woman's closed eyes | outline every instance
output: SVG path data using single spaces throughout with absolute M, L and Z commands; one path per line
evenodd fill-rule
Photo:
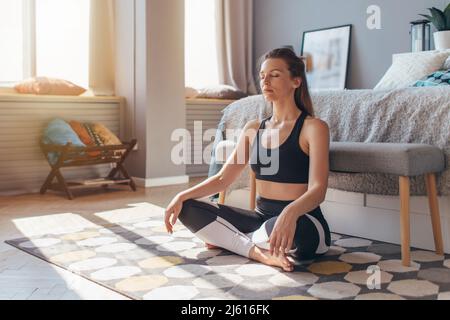
M 273 74 L 268 76 L 271 77 L 276 78 L 280 76 L 277 74 Z M 262 75 L 260 77 L 261 80 L 264 80 L 266 78 L 264 77 L 266 76 Z

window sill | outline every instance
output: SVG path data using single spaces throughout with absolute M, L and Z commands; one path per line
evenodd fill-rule
M 0 94 L 14 94 L 18 93 L 14 90 L 13 86 L 9 87 L 5 86 L 1 85 L 3 86 L 0 86 Z
M 186 104 L 200 104 L 219 105 L 230 104 L 236 101 L 237 100 L 223 99 L 215 99 L 197 98 L 186 98 L 185 100 Z
M 119 102 L 124 103 L 124 98 L 117 96 L 98 96 L 82 95 L 78 96 L 60 95 L 47 95 L 25 94 L 17 93 L 14 89 L 10 90 L 4 90 L 4 88 L 0 88 L 0 101 L 28 101 L 51 102 L 83 102 L 87 103 L 94 102 L 100 103 L 103 102 L 107 103 L 121 101 Z

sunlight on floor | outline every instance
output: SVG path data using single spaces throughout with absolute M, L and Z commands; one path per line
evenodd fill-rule
M 97 227 L 96 221 L 102 224 L 109 223 L 132 222 L 138 222 L 150 217 L 163 217 L 165 209 L 147 202 L 136 203 L 128 204 L 128 207 L 94 213 L 95 217 L 92 221 L 81 215 L 72 213 L 65 213 L 44 215 L 15 219 L 11 220 L 22 236 L 33 236 L 47 234 L 59 234 L 73 232 L 77 232 L 90 227 Z

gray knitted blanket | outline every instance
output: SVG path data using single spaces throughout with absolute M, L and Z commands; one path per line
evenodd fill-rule
M 428 87 L 426 88 L 409 88 L 386 91 L 365 90 L 319 91 L 311 93 L 316 116 L 327 122 L 330 128 L 331 141 L 379 142 L 424 143 L 437 146 L 445 152 L 446 158 L 446 170 L 437 175 L 438 191 L 439 195 L 450 195 L 450 88 L 444 87 Z M 330 172 L 329 187 L 340 190 L 373 194 L 390 195 L 398 195 L 398 177 L 384 174 L 356 174 L 336 173 Z M 271 105 L 265 101 L 261 95 L 247 97 L 231 104 L 223 110 L 223 116 L 218 128 L 226 133 L 226 129 L 240 129 L 251 119 L 262 119 L 271 115 L 272 109 Z M 412 177 L 411 182 L 411 195 L 426 195 L 424 177 Z M 249 168 L 247 167 L 239 179 L 234 182 L 228 191 L 249 186 Z M 215 144 L 227 136 L 216 136 Z M 212 162 L 210 170 L 210 175 L 216 171 Z

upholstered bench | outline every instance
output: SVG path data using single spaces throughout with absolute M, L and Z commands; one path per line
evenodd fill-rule
M 438 255 L 443 255 L 443 244 L 438 204 L 435 173 L 445 170 L 445 155 L 440 149 L 434 146 L 423 144 L 395 143 L 372 143 L 350 142 L 331 142 L 329 158 L 330 162 L 330 171 L 350 173 L 385 173 L 399 176 L 400 212 L 400 228 L 402 255 L 402 265 L 410 266 L 410 214 L 409 210 L 410 190 L 410 182 L 409 177 L 421 175 L 425 175 L 425 179 L 436 251 Z M 216 162 L 224 163 L 235 147 L 235 142 L 224 140 L 216 146 Z M 256 190 L 254 173 L 250 170 L 250 208 L 254 210 Z M 226 190 L 219 193 L 219 203 L 224 203 Z
M 436 254 L 443 255 L 443 244 L 437 196 L 435 173 L 445 170 L 445 155 L 440 149 L 434 146 L 423 144 L 395 143 L 371 143 L 349 142 L 330 142 L 330 171 L 352 173 L 385 173 L 399 176 L 400 214 L 400 227 L 402 255 L 402 265 L 410 266 L 410 214 L 409 210 L 410 190 L 410 182 L 409 177 L 421 175 L 425 175 L 426 188 L 431 215 Z

